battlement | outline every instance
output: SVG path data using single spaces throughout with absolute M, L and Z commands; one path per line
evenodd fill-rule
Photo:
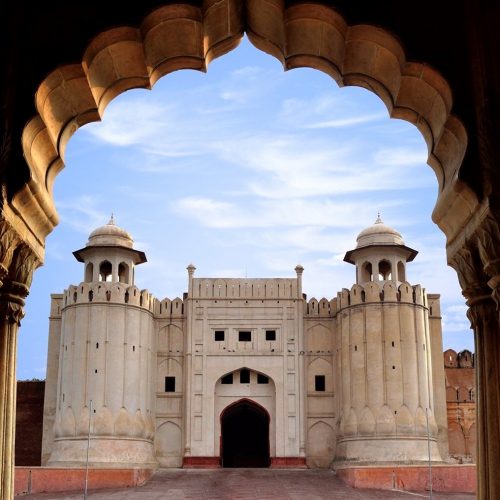
M 240 298 L 251 299 L 275 298 L 276 299 L 299 299 L 298 282 L 296 278 L 253 279 L 239 279 L 193 278 L 191 298 L 221 298 L 236 299 Z
M 133 306 L 144 308 L 154 314 L 158 307 L 158 300 L 146 290 L 140 290 L 135 286 L 131 286 L 120 283 L 103 282 L 93 283 L 88 283 L 82 282 L 78 286 L 72 285 L 63 293 L 63 308 L 67 307 L 74 304 L 95 303 L 103 303 L 126 304 Z
M 304 300 L 304 317 L 334 317 L 337 312 L 337 298 L 330 300 L 323 298 L 319 301 L 315 298 L 311 298 L 310 300 L 306 302 Z
M 382 286 L 376 282 L 370 282 L 363 285 L 355 285 L 350 289 L 344 289 L 337 294 L 337 301 L 338 311 L 358 304 L 369 303 L 398 302 L 400 303 L 420 305 L 428 308 L 427 295 L 425 291 L 420 285 L 411 285 L 407 283 L 402 283 L 398 286 L 394 281 L 385 281 Z
M 157 301 L 155 305 L 155 316 L 159 318 L 179 318 L 184 316 L 184 301 L 178 297 L 172 300 L 166 298 L 161 301 Z

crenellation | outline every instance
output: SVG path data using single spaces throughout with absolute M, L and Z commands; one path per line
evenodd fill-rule
M 397 282 L 391 281 L 385 281 L 382 286 L 376 282 L 369 282 L 362 285 L 355 284 L 350 290 L 344 289 L 337 294 L 335 312 L 334 316 L 341 310 L 353 306 L 370 303 L 392 303 L 396 302 L 420 305 L 426 308 L 428 303 L 426 291 L 419 285 L 412 286 L 408 283 L 403 283 L 398 286 Z
M 323 298 L 319 301 L 313 297 L 308 301 L 304 301 L 304 315 L 307 317 L 313 317 L 317 316 L 326 317 L 333 317 L 334 315 L 332 305 L 333 307 L 333 300 L 329 300 L 325 298 Z
M 60 297 L 60 303 L 64 303 L 64 308 L 68 305 L 92 303 L 100 303 L 125 304 L 146 309 L 153 313 L 158 309 L 157 302 L 159 301 L 151 295 L 147 290 L 140 290 L 135 286 L 130 286 L 120 283 L 105 282 L 89 283 L 83 282 L 78 285 L 70 285 Z
M 298 299 L 298 292 L 297 279 L 283 278 L 278 278 L 270 280 L 258 278 L 246 279 L 232 278 L 223 280 L 219 278 L 193 278 L 193 293 L 192 298 L 232 298 L 253 299 L 272 298 L 281 299 Z

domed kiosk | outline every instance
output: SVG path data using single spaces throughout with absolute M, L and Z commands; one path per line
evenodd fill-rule
M 413 261 L 418 252 L 406 246 L 400 233 L 384 223 L 379 213 L 375 223 L 362 231 L 358 234 L 356 248 L 347 252 L 343 260 L 356 266 L 356 275 L 358 284 L 374 281 L 380 282 L 389 280 L 400 282 L 406 282 L 406 263 Z
M 107 224 L 92 231 L 85 247 L 72 253 L 77 260 L 85 264 L 85 274 L 84 281 L 88 283 L 100 281 L 109 282 L 119 282 L 132 285 L 134 281 L 134 266 L 147 261 L 144 252 L 133 249 L 133 239 L 127 231 L 117 226 L 112 215 Z

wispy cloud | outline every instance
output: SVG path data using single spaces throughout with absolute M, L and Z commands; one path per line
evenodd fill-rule
M 81 195 L 73 199 L 58 201 L 57 205 L 60 215 L 61 223 L 66 225 L 77 231 L 86 235 L 95 228 L 101 226 L 107 222 L 111 214 L 106 212 L 100 208 L 100 200 L 94 196 L 88 195 Z
M 394 147 L 390 148 L 384 148 L 377 151 L 374 156 L 374 162 L 379 165 L 398 166 L 425 165 L 427 160 L 427 152 L 422 148 L 409 148 Z
M 345 128 L 381 120 L 383 119 L 387 119 L 387 113 L 379 113 L 375 114 L 372 114 L 361 116 L 348 117 L 344 118 L 328 120 L 315 123 L 306 124 L 303 128 L 310 129 L 339 128 Z
M 247 205 L 215 200 L 207 197 L 185 197 L 171 203 L 171 209 L 177 214 L 197 221 L 204 227 L 233 229 L 237 228 L 296 227 L 305 226 L 307 231 L 314 231 L 314 226 L 325 227 L 348 228 L 352 229 L 359 228 L 359 219 L 354 219 L 351 214 L 356 214 L 360 219 L 369 220 L 374 218 L 373 207 L 361 202 L 336 201 L 328 199 L 320 199 L 307 201 L 300 199 L 289 199 L 285 204 L 280 200 L 258 200 Z M 296 231 L 288 235 L 288 239 L 299 238 L 300 233 Z M 302 235 L 304 241 L 311 241 L 310 235 Z

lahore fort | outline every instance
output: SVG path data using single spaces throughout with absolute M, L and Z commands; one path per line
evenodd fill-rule
M 111 221 L 91 233 L 85 247 L 73 253 L 83 267 L 83 282 L 51 296 L 49 342 L 43 414 L 43 438 L 40 443 L 42 466 L 83 467 L 87 459 L 88 437 L 92 436 L 88 459 L 92 467 L 112 468 L 203 467 L 290 467 L 329 468 L 347 464 L 368 465 L 472 462 L 475 451 L 473 376 L 460 368 L 473 368 L 472 353 L 447 351 L 443 360 L 439 295 L 427 293 L 420 285 L 412 285 L 407 278 L 407 266 L 418 253 L 405 245 L 400 233 L 383 223 L 380 217 L 358 235 L 355 248 L 345 254 L 344 262 L 352 265 L 355 284 L 338 292 L 334 299 L 308 299 L 302 288 L 303 267 L 297 265 L 294 278 L 244 279 L 196 278 L 194 265 L 187 266 L 187 292 L 180 298 L 159 300 L 134 284 L 135 267 L 146 262 L 146 254 L 134 248 L 131 235 Z M 468 438 L 455 428 L 462 418 Z
M 146 1 L 126 4 L 67 2 L 47 2 L 27 8 L 24 3 L 8 1 L 4 13 L 0 129 L 0 498 L 10 500 L 16 492 L 33 492 L 39 477 L 61 471 L 56 482 L 81 486 L 87 449 L 94 488 L 101 470 L 128 486 L 139 484 L 142 472 L 161 466 L 163 471 L 209 468 L 225 472 L 244 466 L 260 471 L 291 467 L 338 473 L 359 488 L 369 469 L 378 473 L 378 487 L 410 489 L 411 477 L 423 478 L 427 460 L 444 489 L 473 474 L 478 499 L 500 499 L 500 147 L 500 70 L 499 3 L 468 0 L 451 5 L 445 2 L 381 2 L 248 0 Z M 288 278 L 233 279 L 197 277 L 194 266 L 189 264 L 183 297 L 159 300 L 135 285 L 134 268 L 147 260 L 128 234 L 112 221 L 93 232 L 75 256 L 82 264 L 82 275 L 62 293 L 52 296 L 47 375 L 41 437 L 42 467 L 15 467 L 16 409 L 31 398 L 16 389 L 17 340 L 35 270 L 44 264 L 47 237 L 60 223 L 54 200 L 54 182 L 64 167 L 67 145 L 80 126 L 100 120 L 108 104 L 127 89 L 151 89 L 160 78 L 179 70 L 207 71 L 211 62 L 234 49 L 245 35 L 256 48 L 280 60 L 285 71 L 308 67 L 332 77 L 332 86 L 360 86 L 379 96 L 391 118 L 403 119 L 418 128 L 427 146 L 427 163 L 435 174 L 436 203 L 431 218 L 445 236 L 447 262 L 457 273 L 474 337 L 474 352 L 442 352 L 439 298 L 412 280 L 411 261 L 418 256 L 398 232 L 379 221 L 360 232 L 344 259 L 353 269 L 352 283 L 338 284 L 330 299 L 308 299 L 301 287 L 304 270 L 298 265 Z M 420 482 L 414 490 L 427 491 L 430 483 Z

